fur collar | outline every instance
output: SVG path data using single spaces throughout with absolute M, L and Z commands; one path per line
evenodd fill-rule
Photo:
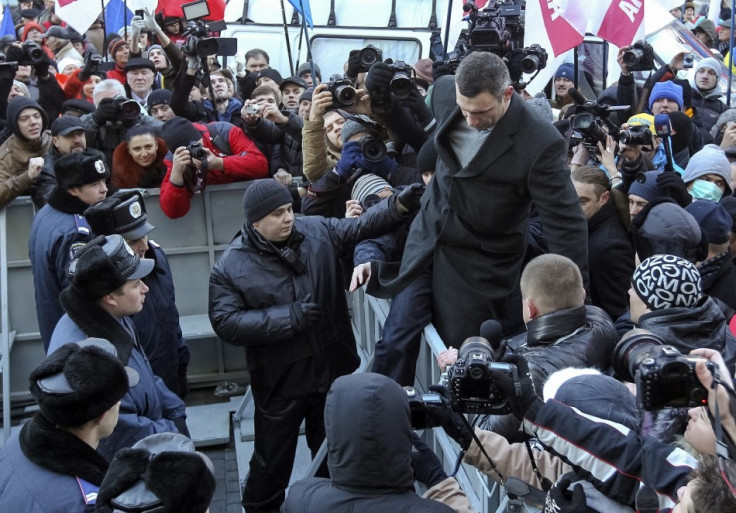
M 49 205 L 59 211 L 69 214 L 77 214 L 82 215 L 89 206 L 80 199 L 57 186 L 53 189 L 48 201 Z
M 112 168 L 111 183 L 118 188 L 159 188 L 166 172 L 166 168 L 163 162 L 168 150 L 165 141 L 161 138 L 156 137 L 156 141 L 158 146 L 156 158 L 153 164 L 145 169 L 135 162 L 128 151 L 126 142 L 121 143 L 115 150 L 112 157 Z
M 24 455 L 31 461 L 41 467 L 56 473 L 70 476 L 79 477 L 97 486 L 101 485 L 108 468 L 108 462 L 94 449 L 73 434 L 55 427 L 38 411 L 31 420 L 22 427 L 19 437 L 20 446 Z
M 120 322 L 104 310 L 96 301 L 85 297 L 75 291 L 72 286 L 67 286 L 59 296 L 60 302 L 65 311 L 78 327 L 89 337 L 97 337 L 109 340 L 115 347 L 122 364 L 127 365 L 130 356 L 135 343 L 134 335 L 127 330 Z

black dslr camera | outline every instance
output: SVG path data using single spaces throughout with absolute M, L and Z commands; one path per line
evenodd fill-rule
M 332 93 L 333 103 L 333 108 L 347 107 L 353 105 L 357 100 L 355 87 L 353 87 L 350 79 L 338 74 L 334 74 L 330 78 L 326 89 Z
M 360 146 L 361 152 L 364 159 L 369 162 L 379 162 L 387 155 L 387 147 L 382 139 L 373 135 L 366 135 L 359 140 L 358 142 Z
M 517 370 L 515 366 L 507 363 L 495 362 L 493 349 L 488 341 L 481 337 L 471 337 L 465 340 L 458 353 L 458 359 L 450 368 L 448 372 L 449 388 L 454 408 L 463 413 L 502 415 L 510 412 L 509 400 L 497 386 L 493 378 L 493 372 L 502 372 L 512 376 L 514 382 L 518 381 Z
M 630 71 L 647 71 L 655 69 L 654 60 L 654 54 L 652 46 L 645 41 L 641 40 L 634 43 L 631 48 L 625 51 L 623 55 L 623 59 L 624 63 Z
M 639 145 L 652 146 L 652 134 L 650 129 L 646 126 L 633 126 L 626 130 L 621 130 L 619 133 L 619 142 L 628 145 Z
M 408 97 L 414 87 L 411 78 L 413 68 L 400 59 L 394 63 L 390 65 L 390 71 L 394 74 L 390 82 L 390 90 L 394 97 L 398 99 L 403 99 Z
M 637 388 L 637 401 L 643 410 L 656 410 L 666 408 L 689 408 L 707 405 L 708 392 L 699 381 L 695 373 L 695 365 L 699 358 L 682 355 L 675 347 L 664 344 L 664 340 L 653 334 L 637 334 L 619 342 L 614 350 L 612 361 L 614 370 L 617 376 L 628 381 L 635 381 Z M 712 374 L 715 370 L 715 365 L 708 361 L 706 365 Z
M 202 142 L 197 141 L 193 141 L 186 145 L 187 152 L 189 151 L 191 158 L 202 161 L 207 160 L 208 154 L 204 147 Z
M 120 95 L 115 97 L 113 100 L 118 116 L 124 120 L 133 120 L 137 119 L 141 112 L 141 106 L 134 100 L 132 100 Z
M 436 421 L 437 417 L 431 414 L 432 409 L 439 410 L 444 409 L 445 405 L 440 395 L 435 393 L 420 394 L 414 387 L 404 387 L 407 394 L 410 409 L 411 421 L 411 426 L 415 429 L 426 429 L 440 426 L 440 424 Z
M 42 48 L 39 44 L 29 39 L 28 39 L 22 43 L 22 47 L 25 57 L 34 65 L 43 62 L 46 54 Z
M 533 44 L 530 46 L 523 49 L 523 57 L 521 61 L 521 69 L 523 73 L 530 74 L 545 68 L 547 63 L 548 55 L 545 49 L 538 44 Z
M 383 58 L 382 50 L 379 48 L 371 44 L 369 44 L 364 48 L 360 50 L 358 54 L 358 59 L 363 72 L 367 72 L 374 63 L 378 62 L 382 62 Z

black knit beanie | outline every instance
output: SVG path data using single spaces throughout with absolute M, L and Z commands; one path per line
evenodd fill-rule
M 292 204 L 293 200 L 287 188 L 280 183 L 273 179 L 259 179 L 251 182 L 250 186 L 246 189 L 243 199 L 244 211 L 246 223 L 250 224 L 261 219 L 269 214 L 274 210 L 287 203 Z
M 164 104 L 169 106 L 172 96 L 172 92 L 166 89 L 158 89 L 151 92 L 147 98 L 147 109 L 150 111 L 154 106 Z
M 201 132 L 187 119 L 180 117 L 174 117 L 164 123 L 162 129 L 165 141 L 167 146 L 172 153 L 178 148 L 183 146 L 186 147 L 190 142 L 199 140 L 203 137 Z

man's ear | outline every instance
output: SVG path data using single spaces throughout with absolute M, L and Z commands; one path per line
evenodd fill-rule
M 115 296 L 113 293 L 109 293 L 100 298 L 102 305 L 112 306 L 113 307 L 117 306 L 117 304 Z
M 532 319 L 536 318 L 540 315 L 539 310 L 534 302 L 533 298 L 524 298 L 523 300 L 525 303 L 529 312 L 529 318 Z

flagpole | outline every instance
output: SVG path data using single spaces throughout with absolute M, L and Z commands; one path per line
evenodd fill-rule
M 288 56 L 289 60 L 290 71 L 290 75 L 293 76 L 295 75 L 289 36 L 286 17 L 285 11 L 284 0 L 280 0 L 282 16 L 283 23 Z
M 302 25 L 306 42 L 307 48 L 307 58 L 310 65 L 310 69 L 312 77 L 313 84 L 316 86 L 317 75 L 315 69 L 311 48 L 311 44 L 309 38 L 307 30 L 306 17 L 304 7 L 304 1 L 300 0 L 301 11 L 302 17 Z
M 453 0 L 449 0 L 448 4 L 447 17 L 445 26 L 444 51 L 443 60 L 447 57 L 448 50 L 449 36 L 450 25 L 452 17 L 451 17 Z
M 107 38 L 106 24 L 105 7 L 104 0 L 100 0 L 101 4 L 102 12 L 101 11 L 102 19 L 103 39 L 103 48 L 99 49 L 99 50 L 104 56 L 106 62 L 109 62 L 108 55 L 109 54 L 108 49 L 104 47 L 105 46 L 105 42 Z
M 733 61 L 734 57 L 733 55 L 734 41 L 733 28 L 731 32 L 729 44 L 728 81 L 728 85 L 726 102 L 728 107 L 732 106 L 731 105 L 731 91 L 733 79 Z M 734 13 L 736 8 L 736 0 L 731 0 L 731 25 L 733 26 Z

